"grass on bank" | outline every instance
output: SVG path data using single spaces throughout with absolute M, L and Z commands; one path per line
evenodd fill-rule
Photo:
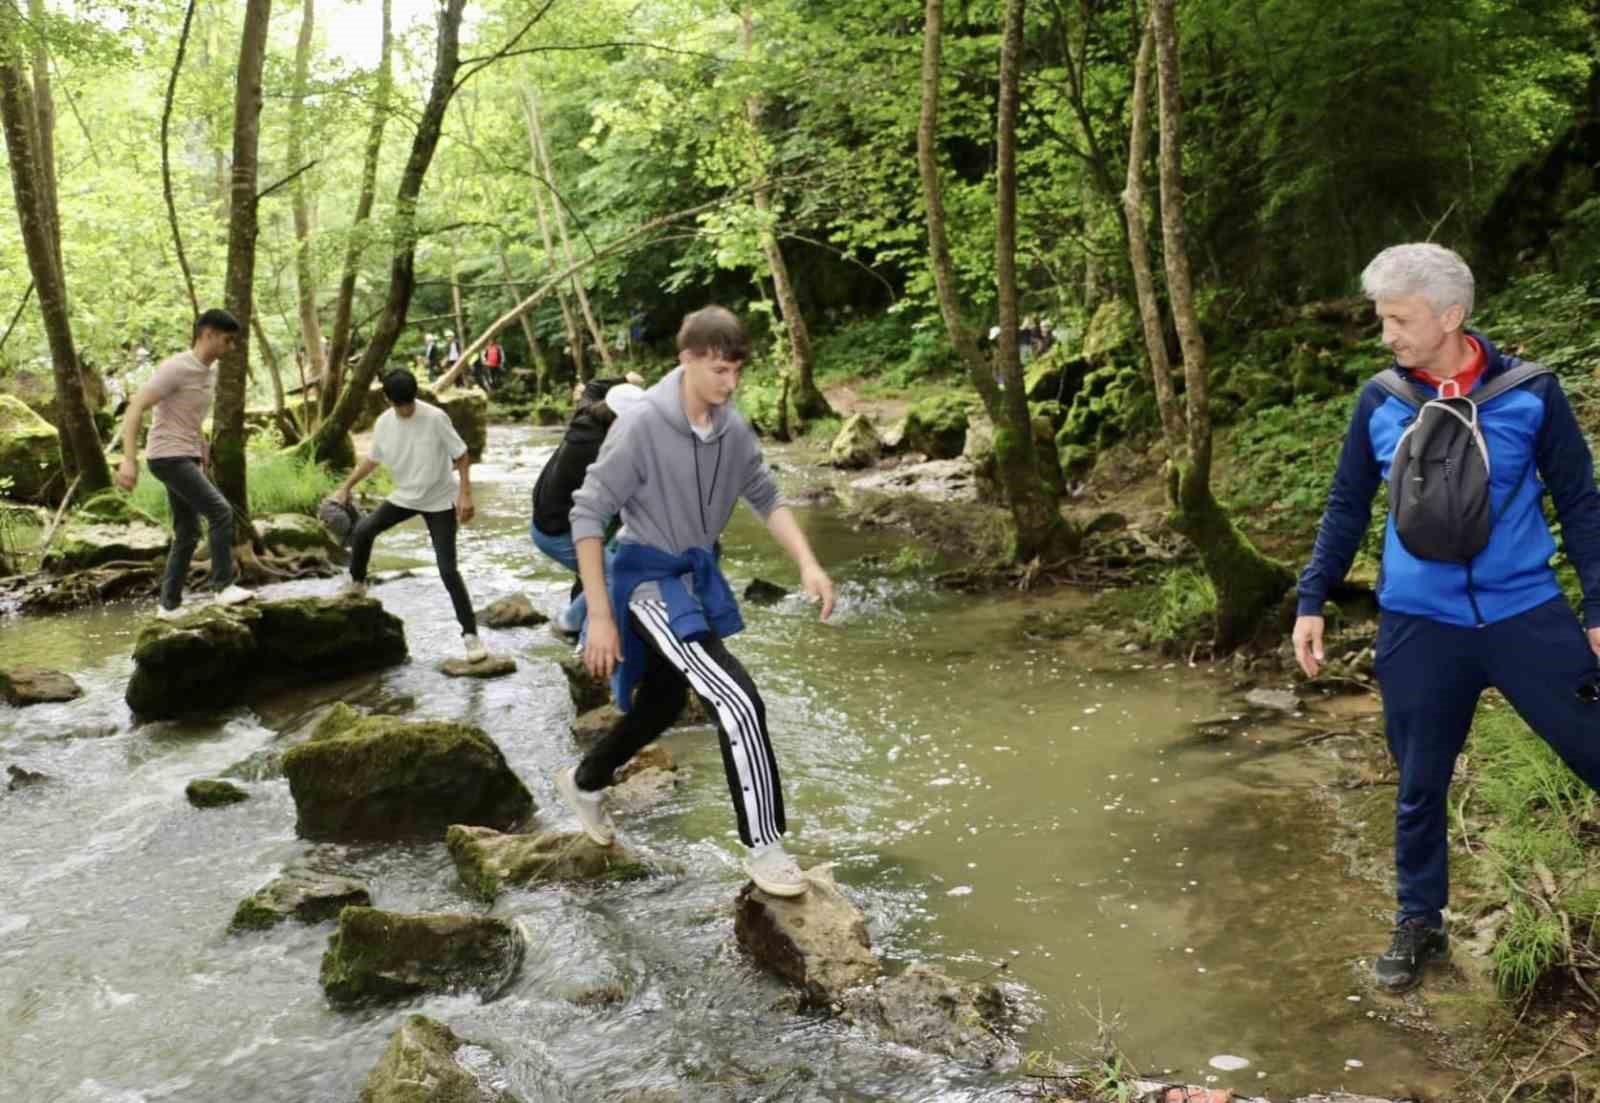
M 263 516 L 282 513 L 315 514 L 318 504 L 343 482 L 343 477 L 320 464 L 300 458 L 289 452 L 260 453 L 253 451 L 249 453 L 247 489 L 252 516 Z M 171 518 L 165 485 L 149 473 L 148 466 L 141 461 L 141 477 L 129 497 L 131 505 L 170 526 Z M 362 489 L 371 489 L 371 479 Z

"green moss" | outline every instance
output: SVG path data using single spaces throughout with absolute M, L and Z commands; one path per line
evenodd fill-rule
M 242 900 L 237 907 L 229 925 L 231 931 L 265 930 L 273 927 L 286 918 L 282 913 L 264 904 L 257 895 Z
M 121 524 L 140 523 L 153 526 L 160 524 L 156 518 L 135 506 L 125 494 L 115 489 L 106 489 L 94 495 L 79 505 L 75 512 L 80 516 L 89 518 L 95 521 Z
M 527 835 L 506 835 L 460 825 L 451 826 L 445 838 L 465 890 L 476 897 L 492 902 L 504 886 L 557 881 L 625 881 L 650 876 L 651 868 L 620 846 L 600 847 L 580 834 L 549 832 Z
M 0 393 L 0 478 L 10 478 L 8 495 L 28 501 L 48 501 L 52 487 L 56 496 L 66 489 L 62 477 L 59 438 L 53 426 L 18 398 Z
M 931 459 L 947 459 L 961 455 L 964 448 L 971 409 L 968 399 L 958 394 L 943 393 L 924 398 L 911 406 L 906 415 L 905 442 L 909 449 L 927 454 Z
M 345 702 L 340 701 L 334 703 L 326 714 L 319 719 L 311 731 L 310 740 L 318 740 L 336 737 L 351 731 L 363 718 L 363 714 Z
M 486 998 L 495 994 L 512 977 L 526 948 L 520 930 L 510 921 L 494 917 L 454 914 L 405 914 L 352 905 L 340 911 L 339 925 L 321 962 L 320 979 L 328 999 L 337 1006 L 348 1007 L 406 997 L 420 992 L 474 990 Z
M 210 808 L 223 806 L 244 801 L 249 799 L 249 793 L 231 782 L 211 779 L 195 779 L 188 784 L 185 791 L 187 798 L 191 804 L 198 808 Z

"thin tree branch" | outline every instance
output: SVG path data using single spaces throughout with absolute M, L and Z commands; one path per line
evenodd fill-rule
M 461 68 L 452 89 L 452 95 L 462 87 L 478 71 L 509 55 L 519 41 L 538 23 L 554 4 L 555 0 L 545 0 L 545 2 L 507 43 L 493 54 L 476 61 L 462 62 Z
M 4 345 L 17 325 L 35 289 L 35 282 L 31 277 L 29 282 L 22 298 L 3 334 L 0 334 L 0 349 L 3 349 Z
M 258 193 L 255 198 L 258 203 L 276 191 L 292 182 L 301 175 L 320 163 L 320 158 L 312 160 Z
M 165 94 L 160 128 L 162 177 L 165 202 L 179 265 L 184 277 L 194 316 L 198 317 L 200 310 L 193 277 L 183 245 L 175 207 L 171 177 L 169 147 L 169 132 L 176 85 L 185 54 L 195 8 L 195 0 L 188 0 L 175 58 Z

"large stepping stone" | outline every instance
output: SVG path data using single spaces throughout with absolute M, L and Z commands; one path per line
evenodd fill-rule
M 84 691 L 71 677 L 63 673 L 26 666 L 0 672 L 0 698 L 10 705 L 20 707 L 41 703 L 64 702 L 81 697 Z
M 762 967 L 798 988 L 807 1004 L 825 1008 L 841 1002 L 847 991 L 875 981 L 881 968 L 872 952 L 863 914 L 839 890 L 830 872 L 821 866 L 804 872 L 810 887 L 804 895 L 792 898 L 773 897 L 748 882 L 735 901 L 735 930 L 740 945 Z
M 361 882 L 297 865 L 288 869 L 253 895 L 240 902 L 230 923 L 230 931 L 260 930 L 272 927 L 290 918 L 306 923 L 316 923 L 336 918 L 346 906 L 370 907 L 372 900 L 369 890 Z
M 382 1056 L 369 1074 L 358 1098 L 358 1103 L 523 1103 L 519 1096 L 488 1083 L 475 1072 L 477 1060 L 469 1067 L 457 1057 L 464 1045 L 484 1049 L 475 1043 L 464 1041 L 446 1026 L 421 1015 L 412 1015 L 398 1028 Z
M 511 769 L 496 743 L 477 727 L 446 721 L 409 722 L 388 716 L 361 716 L 347 707 L 333 710 L 319 723 L 310 741 L 285 751 L 282 766 L 297 808 L 297 831 L 302 837 L 333 840 L 390 839 L 409 837 L 443 838 L 451 824 L 481 825 L 504 831 L 517 827 L 535 811 L 531 794 Z
M 502 918 L 480 915 L 399 913 L 355 906 L 344 908 L 321 965 L 320 980 L 330 1002 L 341 1008 L 398 1000 L 425 993 L 471 991 L 487 1001 L 499 993 L 514 976 L 526 951 L 526 938 L 518 924 Z
M 654 870 L 640 857 L 614 842 L 609 846 L 599 846 L 581 832 L 543 832 L 535 834 L 505 834 L 486 828 L 467 825 L 451 825 L 445 840 L 465 890 L 479 898 L 492 901 L 505 886 L 529 886 L 544 882 L 606 881 L 638 879 L 649 876 Z

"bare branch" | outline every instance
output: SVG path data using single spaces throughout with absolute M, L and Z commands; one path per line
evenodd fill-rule
M 307 163 L 269 186 L 257 194 L 256 199 L 258 203 L 269 196 L 274 192 L 284 187 L 306 172 L 320 163 L 320 157 Z
M 176 214 L 171 177 L 169 147 L 169 131 L 176 84 L 182 66 L 195 9 L 195 0 L 188 0 L 175 58 L 165 94 L 160 128 L 162 177 L 165 202 L 178 260 L 185 281 L 195 318 L 200 312 L 193 276 L 183 247 L 180 229 Z

